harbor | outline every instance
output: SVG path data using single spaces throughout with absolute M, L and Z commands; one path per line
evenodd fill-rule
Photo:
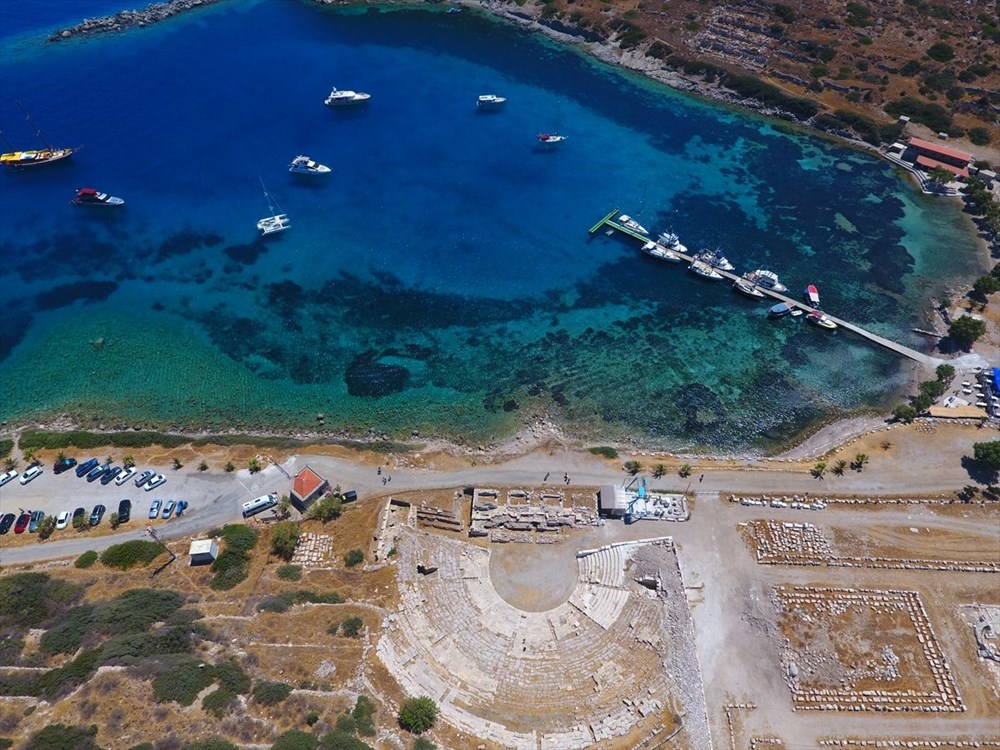
M 934 368 L 945 361 L 886 338 L 850 322 L 833 315 L 824 310 L 825 317 L 843 329 L 850 331 L 876 344 L 930 368 Z M 616 231 L 645 244 L 653 239 L 649 236 L 626 226 L 616 220 L 620 213 L 620 209 L 616 207 L 589 229 L 589 234 L 594 235 L 602 229 L 607 228 L 609 234 Z M 758 284 L 755 288 L 764 295 L 787 305 L 794 310 L 798 310 L 807 315 L 813 313 L 816 308 L 782 293 Z M 716 267 L 712 269 L 725 279 L 735 282 L 743 278 L 740 274 Z M 697 261 L 691 252 L 682 252 L 675 249 L 673 253 L 682 260 L 689 264 Z

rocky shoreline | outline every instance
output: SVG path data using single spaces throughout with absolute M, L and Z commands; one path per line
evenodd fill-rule
M 142 9 L 121 11 L 112 15 L 94 19 L 87 19 L 71 27 L 58 30 L 47 38 L 48 42 L 63 41 L 84 36 L 108 33 L 115 33 L 148 26 L 165 20 L 184 12 L 216 3 L 222 0 L 166 0 L 166 2 L 153 3 Z

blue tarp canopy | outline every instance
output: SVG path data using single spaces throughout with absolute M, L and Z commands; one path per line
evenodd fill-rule
M 1000 368 L 992 368 L 993 384 L 994 390 L 998 393 L 1000 393 Z

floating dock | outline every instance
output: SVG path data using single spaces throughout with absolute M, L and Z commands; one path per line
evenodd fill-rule
M 931 368 L 945 362 L 945 360 L 933 357 L 881 336 L 837 317 L 823 309 L 823 313 L 840 327 L 894 352 Z M 614 220 L 620 214 L 617 207 L 589 229 L 589 234 L 593 235 L 605 226 L 645 243 L 656 238 L 630 230 Z M 788 296 L 757 285 L 758 290 L 771 298 L 803 311 L 808 314 L 815 310 L 811 306 Z M 714 268 L 716 272 L 732 282 L 742 277 L 738 274 Z M 685 262 L 690 263 L 695 259 L 690 255 L 676 251 L 672 251 Z

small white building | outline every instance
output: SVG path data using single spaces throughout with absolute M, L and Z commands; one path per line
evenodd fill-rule
M 192 541 L 189 551 L 190 559 L 190 566 L 212 564 L 218 556 L 218 543 L 216 539 L 201 539 Z

